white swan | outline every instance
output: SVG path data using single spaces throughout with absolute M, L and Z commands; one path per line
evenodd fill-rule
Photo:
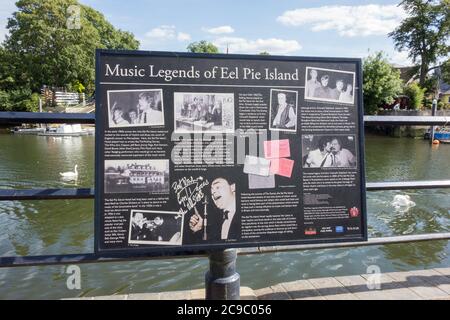
M 69 171 L 67 172 L 59 173 L 61 177 L 66 178 L 76 178 L 78 176 L 77 165 L 75 165 L 74 170 L 74 172 Z
M 391 203 L 392 207 L 393 205 L 395 209 L 406 210 L 407 210 L 411 207 L 413 207 L 417 204 L 411 200 L 409 195 L 395 195 L 393 200 Z

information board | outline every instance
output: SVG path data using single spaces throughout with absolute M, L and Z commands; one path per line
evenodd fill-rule
M 362 241 L 367 239 L 363 140 L 361 59 L 218 54 L 97 50 L 96 63 L 96 187 L 95 248 L 97 253 L 131 252 L 167 255 L 222 248 L 346 241 Z

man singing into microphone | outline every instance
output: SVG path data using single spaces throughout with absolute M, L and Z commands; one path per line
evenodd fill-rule
M 235 183 L 230 183 L 226 178 L 216 178 L 211 185 L 211 197 L 216 208 L 219 209 L 207 214 L 206 232 L 207 234 L 206 240 L 236 240 L 239 235 L 239 224 L 238 219 L 236 216 L 236 208 Z M 192 232 L 196 233 L 199 231 L 203 231 L 204 225 L 204 216 L 202 217 L 195 208 L 195 214 L 189 219 L 189 226 Z

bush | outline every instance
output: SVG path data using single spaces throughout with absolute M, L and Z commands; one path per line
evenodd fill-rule
M 74 83 L 69 86 L 68 85 L 69 91 L 73 91 L 76 92 L 81 93 L 85 92 L 85 86 L 78 80 L 74 82 Z
M 404 94 L 409 97 L 410 101 L 410 106 L 411 108 L 416 110 L 421 108 L 425 95 L 425 93 L 426 89 L 420 87 L 417 83 L 414 82 L 404 87 Z
M 4 91 L 0 91 L 0 111 L 23 111 L 34 112 L 38 111 L 39 107 L 39 93 L 32 93 L 30 89 L 18 89 L 16 90 Z
M 445 110 L 450 109 L 450 103 L 446 103 L 442 101 L 439 101 L 437 107 L 440 110 Z
M 363 64 L 363 93 L 365 114 L 376 114 L 380 105 L 384 103 L 390 104 L 394 102 L 395 97 L 402 92 L 402 82 L 399 71 L 392 68 L 383 52 L 378 52 L 364 59 Z

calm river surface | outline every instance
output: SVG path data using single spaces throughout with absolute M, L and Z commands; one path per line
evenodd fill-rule
M 203 288 L 204 274 L 208 266 L 207 259 L 178 259 L 138 262 L 90 264 L 81 266 L 82 290 L 68 290 L 66 286 L 67 275 L 63 266 L 31 267 L 0 269 L 0 299 L 13 298 L 47 299 L 68 297 L 165 291 L 181 289 Z M 449 267 L 450 245 L 446 240 L 422 243 L 346 249 L 318 250 L 258 255 L 238 258 L 238 270 L 241 275 L 241 285 L 256 288 L 265 287 L 276 283 L 314 277 L 347 275 L 365 273 L 368 265 L 376 265 L 384 272 L 444 266 Z M 93 252 L 93 200 L 57 201 L 0 201 L 0 256 L 10 256 L 80 253 Z M 62 138 L 0 134 L 0 188 L 59 188 L 90 187 L 94 186 L 94 137 L 76 137 Z M 450 190 L 440 190 L 368 192 L 369 232 L 371 237 L 450 231 Z M 368 135 L 366 139 L 366 155 L 367 181 L 381 181 L 439 179 L 449 179 L 450 144 L 432 148 L 426 141 L 403 138 L 393 138 Z M 396 211 L 390 204 L 396 194 L 408 194 L 417 205 L 404 212 Z M 79 177 L 76 184 L 68 184 L 60 179 L 59 172 L 73 171 L 74 164 L 78 164 Z

